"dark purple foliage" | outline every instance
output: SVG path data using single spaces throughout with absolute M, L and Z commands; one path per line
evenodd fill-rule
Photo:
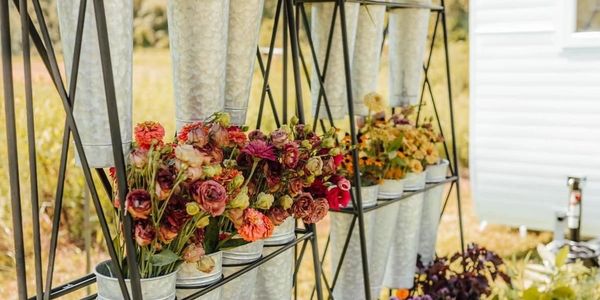
M 443 300 L 453 299 L 462 300 L 477 300 L 482 298 L 482 296 L 489 296 L 491 292 L 491 283 L 498 279 L 510 284 L 510 277 L 500 269 L 503 265 L 503 261 L 497 254 L 475 244 L 468 245 L 464 258 L 460 252 L 450 257 L 437 257 L 429 266 L 424 266 L 420 260 L 417 264 L 419 276 L 415 276 L 415 285 L 412 291 L 409 299 L 414 300 L 420 299 Z

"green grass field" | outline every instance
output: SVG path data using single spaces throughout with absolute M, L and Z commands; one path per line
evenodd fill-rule
M 42 216 L 43 244 L 47 250 L 53 210 L 53 195 L 55 190 L 64 115 L 54 88 L 39 59 L 33 59 L 34 91 L 38 156 L 40 173 L 39 178 Z M 134 121 L 155 120 L 163 123 L 168 133 L 174 131 L 174 110 L 170 58 L 167 50 L 141 50 L 134 53 Z M 63 214 L 59 250 L 54 279 L 55 286 L 86 273 L 86 254 L 83 250 L 83 235 L 81 224 L 83 216 L 83 183 L 81 171 L 75 167 L 71 152 L 64 207 L 67 213 Z M 512 229 L 501 226 L 489 226 L 485 232 L 478 232 L 479 221 L 474 213 L 470 197 L 468 178 L 464 178 L 461 185 L 464 203 L 465 232 L 466 240 L 484 245 L 506 257 L 521 256 L 534 247 L 538 242 L 548 240 L 550 235 L 532 233 L 520 241 L 517 233 Z M 6 146 L 1 146 L 0 151 L 0 292 L 3 299 L 12 298 L 16 287 L 14 268 L 9 192 L 6 161 Z M 451 51 L 459 153 L 462 163 L 466 165 L 468 154 L 468 50 L 466 41 L 452 43 Z M 31 207 L 29 203 L 27 153 L 22 62 L 17 56 L 14 63 L 15 82 L 22 191 L 23 212 L 27 237 L 31 237 Z M 458 234 L 458 217 L 455 200 L 451 198 L 446 214 L 442 220 L 438 249 L 440 254 L 450 253 L 459 249 Z M 442 54 L 441 49 L 436 49 L 430 76 L 437 102 L 446 125 L 448 121 Z M 298 288 L 302 299 L 308 299 L 314 278 L 311 273 L 310 254 L 303 263 Z M 249 113 L 248 123 L 252 128 L 256 121 L 261 81 L 257 72 Z M 275 57 L 271 85 L 276 99 L 281 99 L 281 57 Z M 103 242 L 101 236 L 94 232 L 91 253 L 92 265 L 106 257 L 101 246 Z M 33 291 L 32 243 L 28 239 L 27 246 L 29 289 Z M 328 218 L 318 226 L 322 252 L 329 224 Z M 268 105 L 265 110 L 264 128 L 275 128 Z M 387 91 L 386 76 L 380 76 L 381 86 L 379 92 L 385 95 Z M 3 121 L 0 125 L 0 140 L 5 141 L 5 129 Z M 309 101 L 308 86 L 303 82 L 304 101 Z M 306 114 L 310 116 L 310 106 L 308 102 L 304 104 Z M 83 292 L 72 296 L 73 300 L 83 295 Z M 294 91 L 290 90 L 289 97 L 293 99 Z M 293 111 L 293 104 L 290 108 L 290 116 Z M 329 266 L 324 269 L 330 274 Z M 383 66 L 388 56 L 384 56 Z M 0 105 L 3 110 L 3 100 Z M 426 111 L 432 108 L 428 105 Z

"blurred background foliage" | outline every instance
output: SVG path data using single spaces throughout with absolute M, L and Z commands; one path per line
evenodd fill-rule
M 174 111 L 170 61 L 166 7 L 166 0 L 134 0 L 134 44 L 136 48 L 134 55 L 134 123 L 146 120 L 157 120 L 164 124 L 168 132 L 174 132 Z M 41 61 L 33 57 L 33 75 L 39 186 L 41 207 L 42 245 L 48 247 L 52 218 L 55 210 L 54 203 L 57 182 L 64 114 L 54 87 Z M 468 167 L 468 0 L 452 0 L 447 2 L 447 9 L 453 91 L 460 162 L 463 167 Z M 61 221 L 60 248 L 65 249 L 72 259 L 65 264 L 59 262 L 55 284 L 61 283 L 74 277 L 73 265 L 84 265 L 80 260 L 75 261 L 75 255 L 84 250 L 84 200 L 85 190 L 82 172 L 75 164 L 73 150 L 71 146 Z M 20 173 L 27 256 L 33 257 L 31 218 L 29 178 L 29 167 L 27 163 L 27 137 L 22 60 L 20 56 L 20 31 L 16 9 L 11 4 L 11 37 L 13 42 L 15 87 Z M 14 289 L 14 258 L 10 209 L 6 146 L 0 146 L 0 296 Z M 444 124 L 449 124 L 447 105 L 448 98 L 445 77 L 443 44 L 440 36 L 438 36 L 433 56 L 429 77 L 436 100 Z M 55 1 L 61 0 L 40 0 L 56 52 L 60 56 L 60 39 Z M 271 36 L 276 0 L 265 0 L 265 12 L 261 31 L 260 46 L 266 47 Z M 255 125 L 262 78 L 259 72 L 255 72 L 248 123 L 251 127 Z M 282 60 L 280 56 L 275 56 L 270 81 L 276 100 L 281 98 Z M 382 59 L 379 93 L 387 96 L 387 46 Z M 97 223 L 93 209 L 91 215 L 92 229 L 92 243 L 101 255 L 103 246 L 101 234 L 95 230 Z M 265 108 L 264 129 L 275 128 L 268 104 Z M 305 35 L 301 32 L 301 46 L 306 58 L 310 57 Z M 0 141 L 6 141 L 5 122 L 0 122 Z M 304 80 L 303 85 L 305 101 L 309 101 L 308 85 Z M 310 106 L 307 102 L 304 106 L 306 115 L 310 115 Z M 431 105 L 425 105 L 428 116 L 432 114 Z M 281 29 L 276 46 L 281 47 Z M 290 84 L 290 100 L 294 94 L 292 83 Z M 4 109 L 4 102 L 0 100 L 0 110 Z M 449 136 L 449 127 L 445 126 L 445 133 Z M 30 5 L 30 15 L 36 15 Z M 27 274 L 33 281 L 33 271 Z M 454 251 L 454 244 L 447 252 Z M 107 197 L 100 191 L 104 201 Z M 278 105 L 280 115 L 282 106 Z M 290 112 L 295 108 L 291 104 Z

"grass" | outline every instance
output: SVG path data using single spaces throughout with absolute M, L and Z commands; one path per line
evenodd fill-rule
M 53 196 L 55 187 L 64 115 L 55 91 L 39 59 L 34 59 L 33 65 L 36 126 L 41 207 L 42 241 L 43 249 L 48 249 L 51 219 L 54 214 Z M 169 52 L 163 50 L 145 50 L 134 52 L 134 123 L 146 120 L 155 120 L 163 123 L 168 133 L 174 131 L 174 109 Z M 64 207 L 65 211 L 61 219 L 60 241 L 53 281 L 55 286 L 68 281 L 89 271 L 83 246 L 81 226 L 84 188 L 81 171 L 73 164 L 72 152 L 68 172 Z M 463 199 L 465 239 L 484 245 L 506 257 L 519 256 L 533 248 L 536 244 L 549 239 L 549 234 L 530 233 L 523 239 L 512 229 L 501 226 L 490 226 L 483 232 L 478 231 L 479 221 L 474 213 L 469 191 L 468 178 L 460 182 Z M 16 285 L 14 273 L 14 258 L 10 212 L 6 159 L 6 146 L 0 148 L 1 161 L 0 168 L 0 294 L 3 299 L 15 298 Z M 467 46 L 465 41 L 452 44 L 454 82 L 459 154 L 464 163 L 467 158 L 468 115 Z M 14 67 L 21 177 L 23 210 L 26 237 L 31 237 L 31 209 L 29 199 L 25 111 L 23 97 L 22 61 L 15 56 Z M 455 199 L 451 198 L 441 224 L 438 250 L 440 254 L 447 254 L 458 250 L 458 217 Z M 300 299 L 308 299 L 314 280 L 310 255 L 308 253 L 301 267 L 298 284 Z M 430 77 L 437 103 L 447 103 L 443 69 L 439 67 L 431 71 Z M 253 94 L 247 123 L 254 128 L 260 94 L 260 74 L 255 75 Z M 275 57 L 271 82 L 272 91 L 278 100 L 281 96 L 281 57 Z M 107 257 L 102 248 L 102 237 L 95 233 L 90 254 L 92 265 Z M 31 294 L 34 289 L 33 253 L 31 239 L 26 240 L 26 255 L 28 259 L 28 286 Z M 320 250 L 323 250 L 329 226 L 329 219 L 318 225 Z M 265 109 L 264 127 L 271 130 L 274 126 L 268 105 Z M 442 66 L 442 52 L 438 49 L 433 59 L 433 66 Z M 387 90 L 386 76 L 381 76 L 381 93 L 385 95 Z M 6 131 L 3 122 L 0 126 L 0 138 L 4 140 Z M 440 105 L 441 115 L 447 116 L 447 105 Z M 81 297 L 86 291 L 67 297 L 73 299 Z M 305 99 L 309 99 L 305 82 L 303 88 Z M 306 115 L 310 115 L 310 105 L 304 105 Z M 443 116 L 442 120 L 448 125 L 448 118 Z M 290 100 L 294 94 L 293 88 L 289 93 Z M 290 114 L 295 107 L 291 103 Z M 330 272 L 327 261 L 326 272 Z M 430 111 L 431 107 L 427 106 L 425 111 Z

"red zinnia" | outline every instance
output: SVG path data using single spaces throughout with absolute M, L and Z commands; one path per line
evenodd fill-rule
M 165 134 L 165 131 L 163 127 L 160 123 L 151 121 L 145 121 L 147 122 L 140 123 L 136 126 L 134 132 L 135 140 L 139 147 L 144 149 L 148 149 L 151 145 L 155 144 L 160 145 L 163 143 L 163 139 Z

